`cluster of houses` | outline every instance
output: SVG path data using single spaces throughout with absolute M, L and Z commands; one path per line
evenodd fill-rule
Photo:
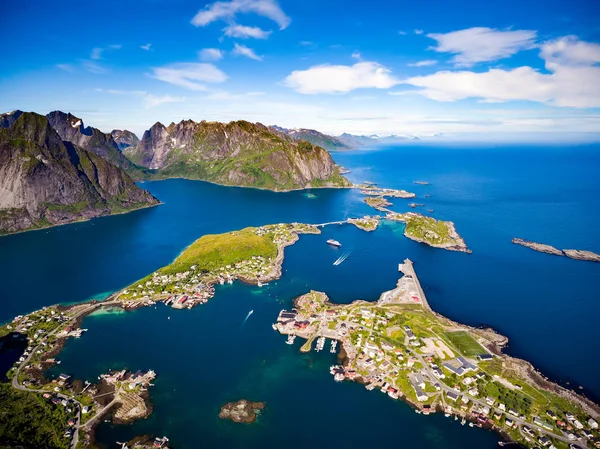
M 368 307 L 360 307 L 347 312 L 328 308 L 315 293 L 302 296 L 297 303 L 298 310 L 282 311 L 279 316 L 276 329 L 285 334 L 311 338 L 325 335 L 343 342 L 350 362 L 345 367 L 334 366 L 331 370 L 335 380 L 353 380 L 360 377 L 368 390 L 379 388 L 395 400 L 407 392 L 395 384 L 401 370 L 405 372 L 417 400 L 423 404 L 422 411 L 428 414 L 432 406 L 431 401 L 438 398 L 442 389 L 446 403 L 453 404 L 462 414 L 471 416 L 471 422 L 484 426 L 498 425 L 516 429 L 520 426 L 523 436 L 544 447 L 552 448 L 552 440 L 548 435 L 557 432 L 556 427 L 560 428 L 565 436 L 575 444 L 584 438 L 595 445 L 598 424 L 591 417 L 586 426 L 569 413 L 565 414 L 567 423 L 562 423 L 550 410 L 547 414 L 556 421 L 551 424 L 538 417 L 527 417 L 491 396 L 480 397 L 478 384 L 490 378 L 478 366 L 478 362 L 493 359 L 492 354 L 481 354 L 476 360 L 468 359 L 461 355 L 437 362 L 433 355 L 424 354 L 419 358 L 411 351 L 420 351 L 421 341 L 409 325 L 404 324 L 401 329 L 405 337 L 404 345 L 394 345 L 381 338 L 375 339 L 374 335 L 384 335 L 393 315 Z M 452 374 L 459 378 L 459 385 L 450 389 L 442 383 Z M 426 362 L 428 366 L 423 366 L 419 360 Z M 528 426 L 522 422 L 532 422 Z M 543 429 L 547 434 L 535 429 Z
M 100 378 L 110 385 L 120 386 L 125 387 L 126 385 L 129 390 L 133 390 L 139 386 L 144 387 L 150 386 L 152 381 L 156 378 L 156 374 L 153 370 L 143 371 L 139 370 L 135 372 L 131 372 L 127 370 L 122 370 L 120 371 L 116 371 L 106 374 L 101 375 Z

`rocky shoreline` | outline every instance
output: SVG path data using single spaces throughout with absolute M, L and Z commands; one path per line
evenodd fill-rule
M 561 250 L 549 245 L 518 238 L 513 238 L 512 243 L 526 247 L 539 252 L 559 256 L 565 256 L 577 260 L 600 262 L 600 254 L 597 254 L 591 251 L 571 249 L 567 249 Z

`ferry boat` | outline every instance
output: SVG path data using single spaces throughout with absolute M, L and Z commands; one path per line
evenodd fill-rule
M 339 241 L 332 239 L 328 239 L 326 243 L 332 246 L 337 247 L 341 247 L 342 245 Z

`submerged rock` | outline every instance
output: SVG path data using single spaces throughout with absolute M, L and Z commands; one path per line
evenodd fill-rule
M 235 422 L 242 423 L 250 423 L 254 422 L 261 411 L 265 407 L 265 403 L 261 402 L 253 402 L 243 399 L 236 402 L 231 402 L 224 405 L 222 407 L 219 414 L 219 418 L 224 419 L 229 419 Z

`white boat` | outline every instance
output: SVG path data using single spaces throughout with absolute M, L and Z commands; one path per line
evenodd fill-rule
M 296 337 L 295 335 L 289 335 L 287 339 L 286 344 L 292 345 L 293 344 Z
M 338 241 L 333 239 L 329 239 L 325 242 L 328 244 L 335 247 L 340 247 L 343 245 Z

